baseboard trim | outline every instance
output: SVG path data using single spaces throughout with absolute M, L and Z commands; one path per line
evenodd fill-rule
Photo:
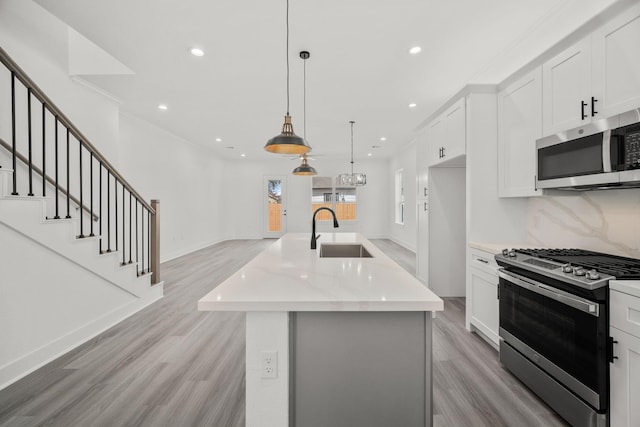
M 144 297 L 119 307 L 81 327 L 18 359 L 0 367 L 0 391 L 66 353 L 81 345 L 134 314 L 157 301 L 163 297 L 164 281 L 152 286 Z

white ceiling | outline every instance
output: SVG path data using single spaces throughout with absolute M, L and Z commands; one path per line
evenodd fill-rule
M 414 138 L 421 123 L 467 83 L 498 83 L 616 0 L 321 0 L 290 0 L 290 43 L 291 113 L 296 134 L 303 135 L 302 93 L 303 63 L 297 52 L 308 49 L 312 56 L 307 62 L 307 138 L 315 153 L 342 159 L 349 156 L 349 120 L 355 120 L 355 156 L 360 159 L 373 152 L 373 158 L 388 157 Z M 273 158 L 262 149 L 268 139 L 280 133 L 286 106 L 285 20 L 286 0 L 35 0 L 39 4 L 122 63 L 133 75 L 85 75 L 81 76 L 121 100 L 123 110 L 147 120 L 187 140 L 210 147 L 226 158 L 239 158 L 243 153 L 250 159 Z M 188 52 L 192 46 L 202 47 L 206 54 L 199 59 Z M 411 57 L 407 50 L 416 44 L 422 47 L 422 53 Z M 159 102 L 169 105 L 167 112 L 157 109 Z M 418 105 L 411 110 L 407 105 L 412 102 Z

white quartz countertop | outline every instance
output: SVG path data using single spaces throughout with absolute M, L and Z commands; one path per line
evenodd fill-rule
M 610 290 L 614 290 L 631 295 L 635 296 L 640 298 L 640 280 L 613 280 L 609 282 Z
M 323 233 L 318 241 L 318 250 L 310 250 L 310 233 L 290 233 L 278 240 L 205 296 L 198 303 L 198 309 L 204 311 L 443 311 L 443 301 L 414 277 L 387 256 L 373 244 L 358 233 Z M 362 243 L 374 258 L 319 258 L 319 250 L 322 243 Z

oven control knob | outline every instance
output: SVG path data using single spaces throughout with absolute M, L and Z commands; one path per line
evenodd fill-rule
M 510 249 L 506 249 L 506 248 L 502 250 L 502 255 L 506 257 L 508 256 L 509 250 Z
M 600 279 L 600 277 L 598 273 L 595 269 L 593 269 L 587 272 L 586 273 L 586 278 L 591 280 L 595 280 Z
M 516 253 L 513 249 L 508 252 L 508 256 L 514 258 L 516 257 Z
M 581 267 L 577 267 L 576 269 L 575 267 L 573 274 L 576 276 L 584 276 L 586 275 L 586 271 L 582 268 Z
M 575 270 L 574 269 L 570 264 L 564 264 L 562 267 L 562 271 L 565 273 L 571 273 Z

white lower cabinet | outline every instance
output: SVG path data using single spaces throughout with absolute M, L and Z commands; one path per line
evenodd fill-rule
M 470 248 L 469 270 L 467 288 L 467 314 L 468 326 L 470 330 L 481 332 L 483 337 L 487 339 L 496 347 L 499 343 L 499 337 L 498 333 L 499 323 L 498 290 L 498 276 L 497 272 L 498 268 L 494 258 L 494 254 L 476 249 Z
M 611 289 L 610 294 L 611 299 L 610 304 L 611 313 L 610 318 L 610 334 L 614 341 L 614 363 L 610 365 L 610 400 L 611 404 L 610 411 L 610 427 L 636 427 L 640 425 L 640 298 Z

